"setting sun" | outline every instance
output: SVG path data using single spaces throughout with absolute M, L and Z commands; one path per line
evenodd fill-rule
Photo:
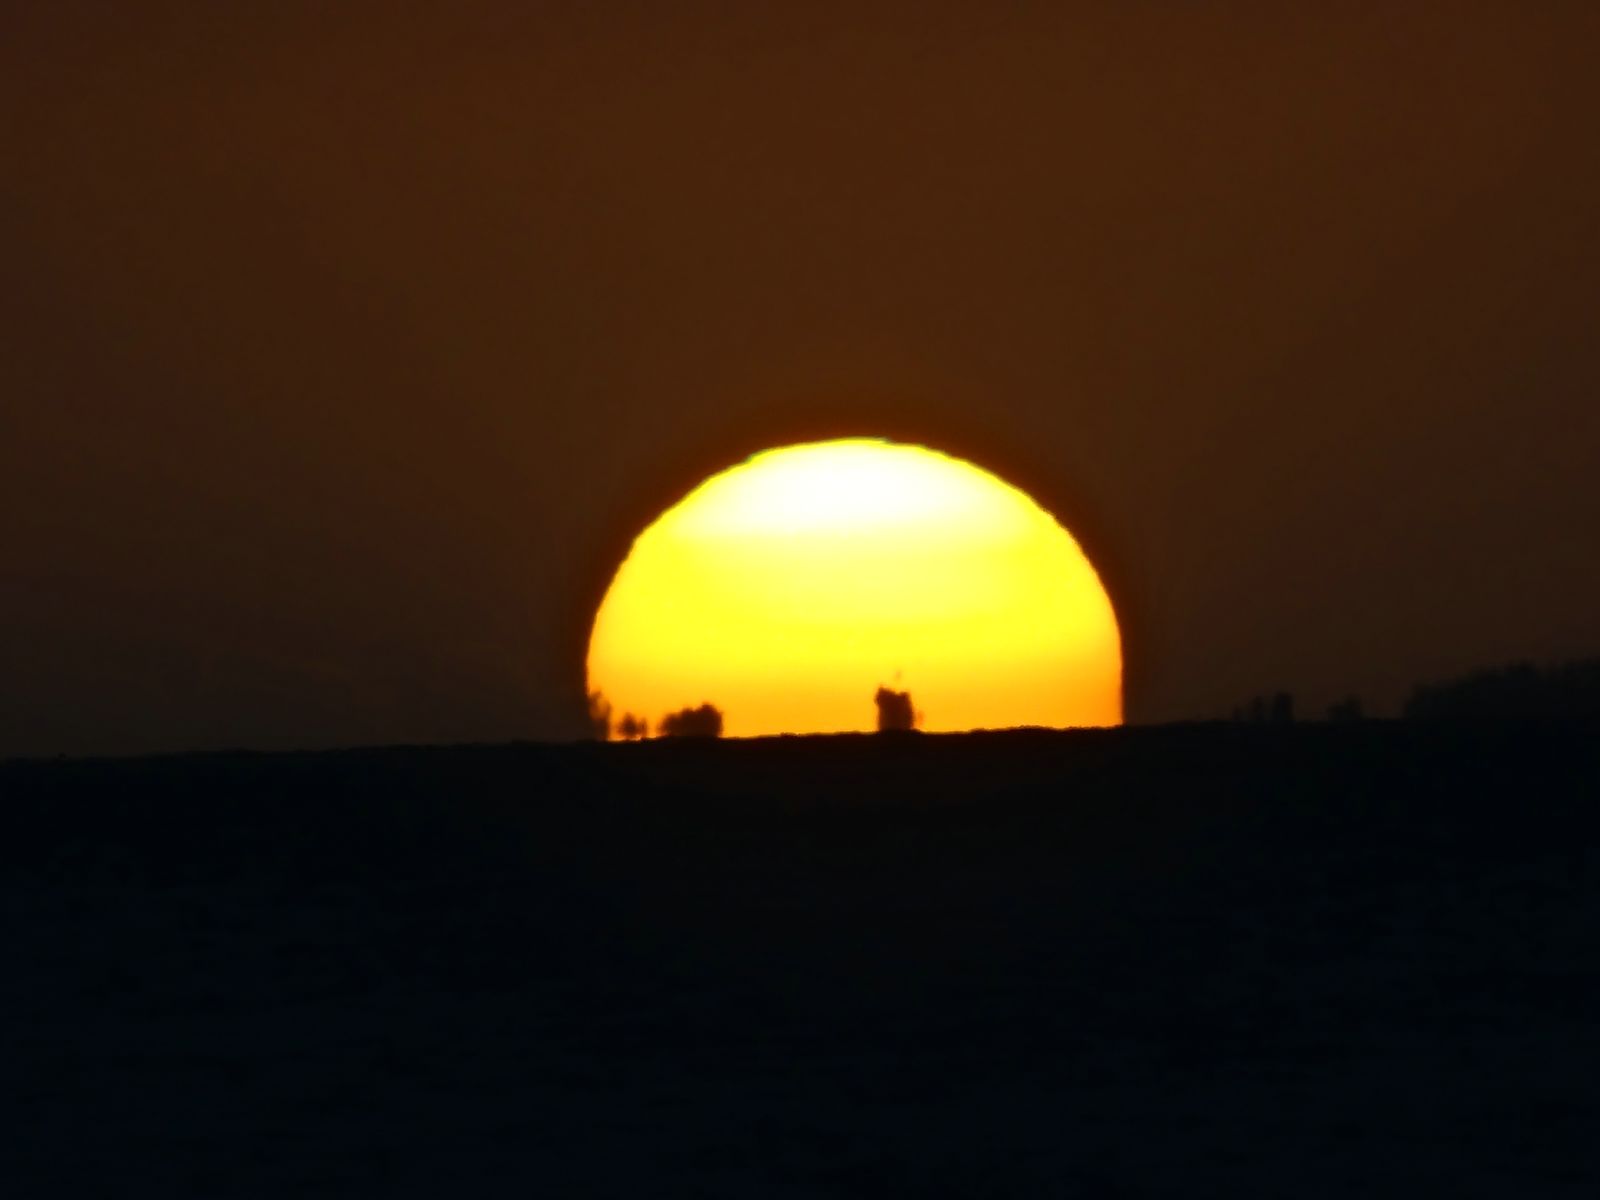
M 918 446 L 855 438 L 763 452 L 707 480 L 649 526 L 636 540 L 597 611 L 588 654 L 588 685 L 620 715 L 637 715 L 655 731 L 666 714 L 709 702 L 723 714 L 723 731 L 734 736 L 870 730 L 879 724 L 874 696 L 880 686 L 908 693 L 924 730 L 946 731 L 1023 726 L 1115 725 L 1122 720 L 1121 646 L 1112 605 L 1092 565 L 1066 530 L 1025 494 L 970 463 Z

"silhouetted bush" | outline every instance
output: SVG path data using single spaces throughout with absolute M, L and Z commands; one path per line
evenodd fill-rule
M 1474 673 L 1457 679 L 1416 687 L 1404 707 L 1405 717 L 1416 720 L 1471 720 L 1600 719 L 1600 658 L 1543 668 L 1524 663 Z
M 698 737 L 715 738 L 721 736 L 723 725 L 723 713 L 708 701 L 697 707 L 688 707 L 663 717 L 658 725 L 659 735 L 667 737 Z
M 626 740 L 642 739 L 648 736 L 649 729 L 647 720 L 627 712 L 620 720 L 617 725 L 617 731 L 620 737 Z
M 909 692 L 898 692 L 880 685 L 874 697 L 878 712 L 878 728 L 879 732 L 912 731 L 920 721 L 920 715 L 914 710 Z

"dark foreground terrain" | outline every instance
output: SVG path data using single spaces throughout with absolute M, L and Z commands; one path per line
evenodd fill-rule
M 1098 732 L 446 749 L 0 765 L 0 843 L 3 865 L 0 1189 L 5 1195 L 730 1197 L 1269 1196 L 1593 1196 L 1600 1192 L 1600 752 L 1585 729 L 1364 724 L 1312 727 L 1208 726 Z

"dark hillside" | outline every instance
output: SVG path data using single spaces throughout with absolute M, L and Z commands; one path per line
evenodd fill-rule
M 1594 1195 L 1600 1061 L 1600 747 L 1590 726 L 1224 725 L 1121 730 L 389 750 L 0 765 L 5 1061 L 12 1064 L 0 1181 L 11 1195 L 102 1194 L 132 1186 L 161 1196 L 534 1194 L 567 1196 Z

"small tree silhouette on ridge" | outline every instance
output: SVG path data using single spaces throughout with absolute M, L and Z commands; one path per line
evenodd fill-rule
M 698 737 L 715 738 L 721 736 L 723 725 L 723 713 L 712 704 L 706 702 L 697 707 L 687 707 L 663 717 L 657 727 L 660 735 L 666 737 Z
M 922 714 L 915 712 L 909 691 L 894 691 L 884 686 L 879 686 L 874 698 L 878 712 L 877 725 L 879 732 L 902 732 L 914 730 L 920 722 Z

